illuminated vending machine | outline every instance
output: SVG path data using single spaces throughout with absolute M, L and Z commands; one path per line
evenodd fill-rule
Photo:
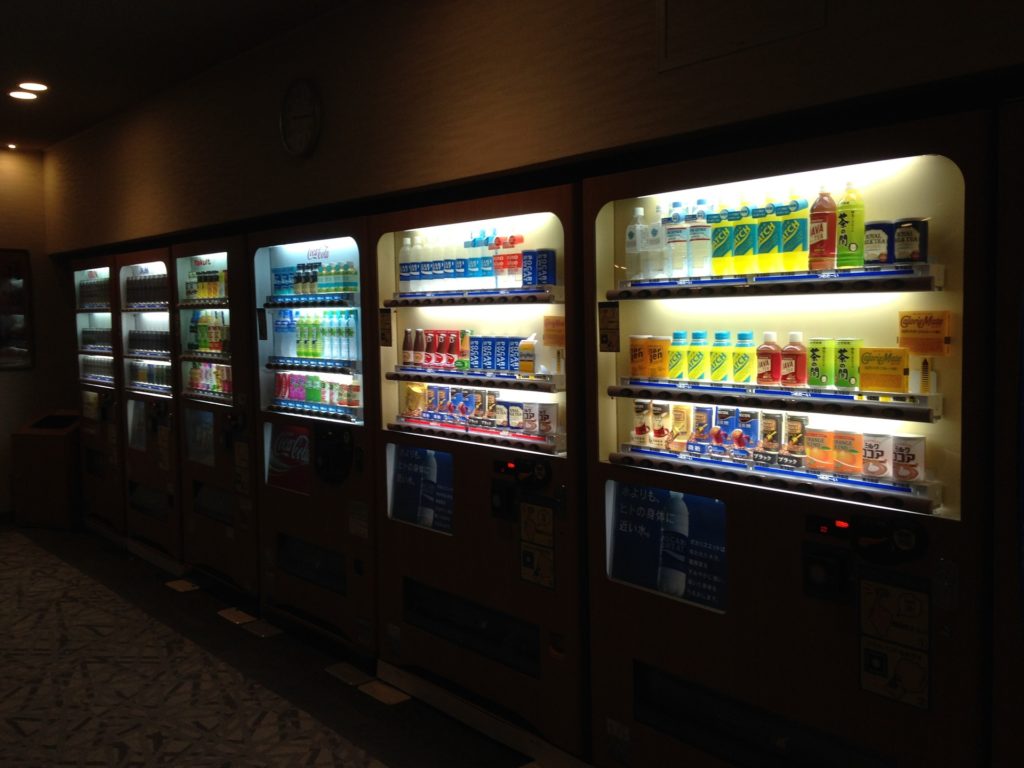
M 368 340 L 360 300 L 369 267 L 361 248 L 365 223 L 361 219 L 301 230 L 295 229 L 264 233 L 248 238 L 253 254 L 258 331 L 257 352 L 261 444 L 260 489 L 261 603 L 265 613 L 324 634 L 366 655 L 374 652 L 373 608 L 372 474 L 367 443 L 364 349 Z
M 991 195 L 983 119 L 952 117 L 591 179 L 584 183 L 585 252 L 596 266 L 587 272 L 592 355 L 588 363 L 590 444 L 592 678 L 594 758 L 597 765 L 974 765 L 983 739 L 984 647 L 985 501 L 992 481 L 974 425 L 984 423 L 991 344 L 975 323 L 993 289 L 989 234 L 983 226 Z
M 175 303 L 181 439 L 180 444 L 181 501 L 183 524 L 183 555 L 186 563 L 253 598 L 258 592 L 258 528 L 254 512 L 250 421 L 251 390 L 250 333 L 232 333 L 232 319 L 251 317 L 245 242 L 240 237 L 174 246 L 172 250 L 175 266 Z
M 170 253 L 166 248 L 143 252 L 118 256 L 121 315 L 120 329 L 123 357 L 126 505 L 126 531 L 128 535 L 175 561 L 181 561 L 181 522 L 177 494 L 177 460 L 174 373 L 172 364 L 173 330 L 170 321 L 171 288 L 169 281 Z
M 572 189 L 560 187 L 379 216 L 371 222 L 370 240 L 378 252 L 382 432 L 377 450 L 383 481 L 378 551 L 380 660 L 378 675 L 460 717 L 465 715 L 452 693 L 496 713 L 521 734 L 509 743 L 532 755 L 552 748 L 577 755 L 582 749 L 581 530 L 578 475 L 570 459 L 580 450 L 571 436 L 580 426 L 567 393 L 580 386 L 567 355 L 578 314 L 565 282 L 573 260 Z
M 110 278 L 111 259 L 101 258 L 76 262 L 72 268 L 76 305 L 76 342 L 82 413 L 81 443 L 82 469 L 82 501 L 86 517 L 103 525 L 115 532 L 124 531 L 124 504 L 121 447 L 121 426 L 119 393 L 120 373 L 117 361 L 120 354 L 119 340 L 114 325 L 115 315 L 112 311 L 114 291 Z

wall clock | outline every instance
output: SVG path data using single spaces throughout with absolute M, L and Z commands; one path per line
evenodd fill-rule
M 282 143 L 286 152 L 294 156 L 305 156 L 311 154 L 317 143 L 321 128 L 321 114 L 319 97 L 313 83 L 306 79 L 297 79 L 288 86 L 281 106 L 279 126 Z

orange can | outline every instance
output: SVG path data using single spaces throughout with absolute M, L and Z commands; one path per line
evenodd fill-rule
M 834 433 L 830 430 L 808 428 L 805 433 L 805 441 L 806 453 L 805 468 L 811 471 L 822 472 L 834 472 Z
M 864 437 L 861 433 L 855 432 L 835 431 L 833 444 L 834 470 L 837 474 L 860 476 L 863 472 L 863 459 Z

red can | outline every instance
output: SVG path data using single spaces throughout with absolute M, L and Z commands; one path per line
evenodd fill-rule
M 430 329 L 424 330 L 425 346 L 423 364 L 426 367 L 434 367 L 434 363 L 437 346 L 437 331 Z
M 288 399 L 289 381 L 288 373 L 279 371 L 275 373 L 275 399 Z
M 456 330 L 448 330 L 447 333 L 448 346 L 445 353 L 444 367 L 450 370 L 454 369 L 460 353 L 460 333 Z

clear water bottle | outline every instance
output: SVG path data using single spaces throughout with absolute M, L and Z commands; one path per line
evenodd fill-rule
M 688 257 L 690 276 L 699 277 L 711 275 L 711 254 L 712 250 L 711 237 L 711 227 L 708 223 L 706 217 L 708 206 L 706 199 L 700 198 L 696 202 L 693 212 L 685 218 L 689 229 Z
M 282 328 L 283 339 L 282 350 L 283 357 L 297 357 L 297 330 L 298 318 L 297 313 L 289 310 L 283 310 L 282 313 L 284 322 Z
M 638 205 L 634 210 L 633 218 L 626 228 L 625 241 L 625 261 L 627 279 L 632 280 L 640 279 L 643 275 L 643 254 L 642 245 L 645 240 L 644 208 Z
M 665 248 L 664 225 L 669 219 L 663 218 L 661 205 L 656 205 L 654 220 L 645 227 L 645 240 L 642 245 L 644 264 L 643 273 L 646 278 L 665 278 L 669 276 L 667 265 L 667 256 Z
M 404 237 L 402 243 L 398 256 L 399 272 L 399 286 L 398 290 L 401 292 L 408 292 L 412 290 L 410 286 L 411 277 L 410 274 L 410 262 L 412 258 L 411 249 L 411 237 Z

